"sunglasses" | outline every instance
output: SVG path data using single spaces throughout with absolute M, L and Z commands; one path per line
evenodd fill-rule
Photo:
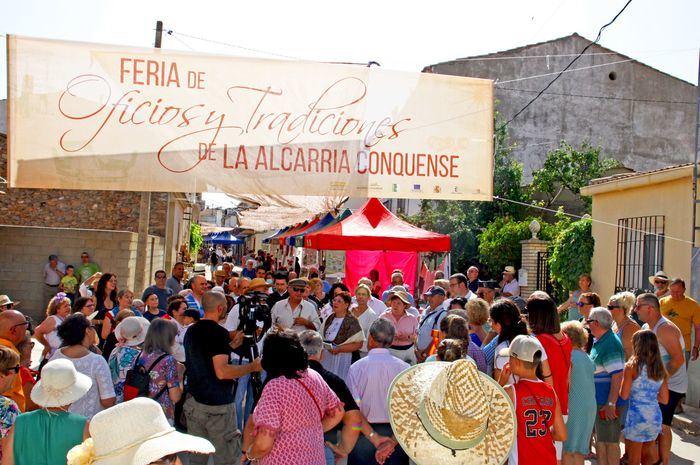
M 607 305 L 607 309 L 610 310 L 612 310 L 616 308 L 622 308 L 618 305 Z
M 304 292 L 305 289 L 303 288 L 293 287 L 289 289 L 293 290 L 291 291 L 298 292 Z
M 19 364 L 6 370 L 6 374 L 10 374 L 10 373 L 14 372 L 14 374 L 18 374 L 21 368 Z
M 26 326 L 28 330 L 32 331 L 31 330 L 32 328 L 32 324 L 31 320 L 27 319 L 26 321 L 12 326 L 12 328 L 14 328 L 22 326 Z
M 588 319 L 587 321 L 586 319 L 586 323 L 591 324 L 589 323 L 596 322 L 598 321 L 593 319 Z

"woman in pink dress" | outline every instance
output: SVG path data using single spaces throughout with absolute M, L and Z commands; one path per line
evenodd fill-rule
M 260 465 L 286 465 L 290 464 L 325 465 L 325 459 L 323 433 L 331 429 L 341 421 L 344 414 L 343 404 L 318 373 L 308 367 L 307 356 L 294 331 L 286 330 L 268 334 L 265 339 L 262 356 L 262 365 L 267 374 L 261 397 L 246 425 L 243 440 L 244 457 L 251 461 L 257 460 Z

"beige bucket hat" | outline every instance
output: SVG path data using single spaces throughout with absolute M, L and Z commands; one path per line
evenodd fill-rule
M 89 427 L 91 437 L 68 452 L 67 461 L 68 465 L 147 465 L 163 457 L 180 452 L 194 452 L 202 454 L 212 454 L 216 450 L 209 441 L 203 438 L 177 432 L 168 422 L 159 403 L 149 398 L 139 397 L 100 412 L 93 417 Z
M 508 458 L 515 441 L 516 425 L 515 410 L 508 395 L 497 382 L 479 371 L 473 362 L 463 359 L 452 363 L 442 362 L 423 363 L 409 368 L 397 376 L 391 385 L 388 403 L 391 425 L 398 441 L 409 457 L 418 465 L 446 464 L 451 465 L 500 465 Z

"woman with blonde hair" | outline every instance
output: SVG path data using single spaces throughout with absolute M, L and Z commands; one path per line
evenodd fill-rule
M 487 302 L 480 298 L 475 299 L 469 299 L 466 305 L 466 310 L 469 318 L 470 334 L 471 339 L 477 346 L 481 347 L 487 336 L 487 332 L 483 329 L 483 325 L 488 321 L 489 315 L 489 306 Z
M 597 412 L 595 394 L 594 374 L 595 366 L 585 351 L 588 340 L 588 334 L 582 323 L 575 321 L 569 321 L 562 324 L 561 331 L 568 336 L 572 345 L 570 378 L 568 395 L 569 401 L 569 415 L 567 423 L 567 439 L 563 445 L 562 465 L 583 465 L 585 456 L 589 451 L 589 441 L 594 425 Z
M 372 296 L 370 287 L 366 284 L 359 284 L 355 290 L 355 298 L 357 303 L 352 305 L 350 310 L 352 314 L 359 322 L 365 339 L 360 350 L 360 356 L 363 357 L 367 355 L 368 350 L 367 345 L 367 341 L 371 324 L 380 316 L 369 306 L 369 302 Z
M 622 292 L 612 296 L 609 301 L 607 308 L 611 312 L 613 319 L 613 331 L 619 338 L 622 343 L 625 354 L 625 360 L 629 359 L 632 354 L 633 349 L 632 344 L 632 339 L 634 334 L 641 329 L 640 325 L 628 316 L 636 301 L 635 295 L 630 292 Z
M 57 332 L 58 327 L 62 324 L 64 320 L 71 312 L 71 301 L 65 293 L 60 292 L 49 301 L 46 311 L 47 318 L 35 329 L 35 337 L 44 347 L 43 356 L 47 361 L 60 347 L 62 342 Z

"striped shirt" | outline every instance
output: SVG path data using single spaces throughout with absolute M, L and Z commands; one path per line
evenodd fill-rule
M 608 330 L 603 336 L 595 341 L 591 350 L 590 357 L 595 366 L 594 378 L 596 393 L 596 400 L 598 405 L 605 405 L 607 404 L 611 386 L 612 375 L 620 372 L 624 369 L 625 361 L 625 357 L 624 350 L 619 338 L 612 330 Z M 618 397 L 618 405 L 623 405 L 627 402 Z

